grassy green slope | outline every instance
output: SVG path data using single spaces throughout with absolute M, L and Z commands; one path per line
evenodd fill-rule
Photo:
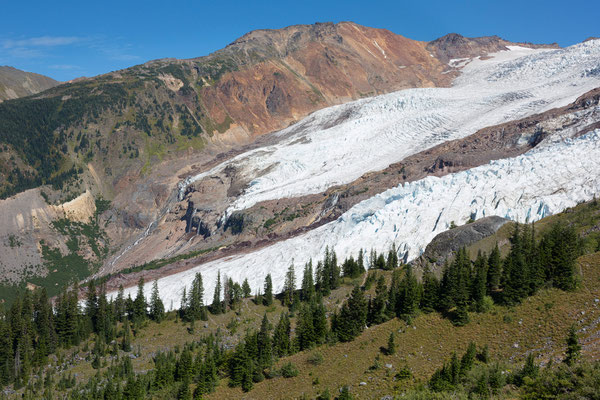
M 255 399 L 313 397 L 327 389 L 333 394 L 343 385 L 349 385 L 356 398 L 380 398 L 385 395 L 394 394 L 426 382 L 430 375 L 446 361 L 452 352 L 463 353 L 471 340 L 481 346 L 487 344 L 492 358 L 514 366 L 521 364 L 528 353 L 534 353 L 539 363 L 562 359 L 564 350 L 564 338 L 569 327 L 575 323 L 579 331 L 585 359 L 596 360 L 600 355 L 600 342 L 598 338 L 600 313 L 600 252 L 592 252 L 579 258 L 577 263 L 581 278 L 580 287 L 574 292 L 565 292 L 555 289 L 542 290 L 519 305 L 512 307 L 494 306 L 486 313 L 470 313 L 471 322 L 463 327 L 457 327 L 437 313 L 417 315 L 410 324 L 397 319 L 366 329 L 355 341 L 323 346 L 278 360 L 277 366 L 291 361 L 299 368 L 299 376 L 291 378 L 278 377 L 257 383 L 249 393 L 228 386 L 228 378 L 224 377 L 215 392 L 205 397 L 210 399 L 235 398 Z M 153 368 L 152 355 L 161 350 L 174 348 L 199 338 L 208 333 L 220 331 L 227 345 L 234 345 L 244 336 L 245 331 L 259 328 L 262 315 L 266 312 L 271 323 L 275 325 L 283 308 L 278 301 L 268 308 L 245 299 L 239 308 L 224 315 L 210 315 L 208 322 L 196 322 L 194 332 L 190 333 L 189 324 L 184 324 L 171 314 L 160 325 L 149 321 L 137 331 L 133 342 L 134 352 L 140 355 L 133 362 L 138 373 Z M 559 215 L 547 218 L 535 225 L 539 233 L 547 229 L 557 220 L 575 224 L 580 233 L 587 234 L 588 251 L 598 245 L 593 228 L 598 220 L 599 208 L 595 201 L 578 206 Z M 329 312 L 337 309 L 349 293 L 354 282 L 348 281 L 325 299 Z M 494 236 L 471 246 L 471 252 L 492 247 L 497 241 L 503 243 L 510 233 L 510 229 L 504 228 Z M 97 373 L 87 361 L 77 361 L 66 371 L 78 374 L 78 380 L 84 380 Z M 397 349 L 395 355 L 384 355 L 381 350 L 385 347 L 391 331 L 396 333 Z M 85 360 L 92 346 L 91 341 L 74 351 L 63 352 L 63 358 L 72 358 L 75 353 Z M 413 378 L 399 381 L 395 376 L 404 366 L 411 370 Z M 324 360 L 316 365 L 310 361 L 319 352 Z M 378 271 L 390 280 L 390 272 Z

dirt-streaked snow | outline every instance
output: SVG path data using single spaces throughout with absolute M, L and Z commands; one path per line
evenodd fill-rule
M 234 165 L 250 183 L 242 195 L 236 198 L 228 209 L 228 213 L 247 208 L 261 201 L 321 192 L 332 186 L 351 182 L 367 172 L 384 169 L 392 163 L 448 140 L 464 137 L 484 127 L 520 118 L 570 103 L 578 96 L 600 85 L 600 74 L 592 72 L 600 69 L 600 40 L 593 40 L 564 49 L 532 49 L 514 46 L 486 60 L 474 59 L 461 70 L 462 74 L 451 88 L 410 89 L 329 108 L 316 112 L 297 124 L 274 134 L 282 138 L 278 144 L 250 151 L 181 183 L 181 193 L 189 183 L 221 171 L 228 165 Z

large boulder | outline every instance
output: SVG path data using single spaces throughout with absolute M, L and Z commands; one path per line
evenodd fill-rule
M 494 234 L 509 220 L 498 216 L 493 216 L 480 219 L 474 222 L 470 223 L 448 230 L 437 235 L 434 238 L 427 246 L 419 260 L 439 265 L 442 265 L 446 259 L 456 251 L 463 247 L 470 245 Z

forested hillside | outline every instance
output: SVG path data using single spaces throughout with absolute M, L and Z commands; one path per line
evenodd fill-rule
M 347 343 L 357 349 L 361 337 L 379 326 L 404 325 L 400 332 L 429 318 L 430 313 L 450 319 L 452 336 L 474 324 L 479 325 L 499 311 L 516 307 L 527 311 L 542 291 L 542 297 L 581 292 L 581 284 L 588 286 L 599 271 L 578 270 L 576 260 L 581 254 L 596 250 L 599 243 L 595 234 L 582 234 L 582 217 L 598 207 L 595 202 L 578 207 L 569 214 L 537 232 L 534 226 L 514 225 L 507 254 L 503 257 L 497 244 L 490 254 L 479 253 L 473 262 L 464 248 L 445 266 L 440 279 L 427 268 L 419 280 L 410 265 L 401 265 L 393 248 L 388 254 L 369 254 L 372 263 L 366 265 L 365 254 L 339 262 L 334 252 L 327 251 L 322 260 L 305 265 L 302 282 L 295 282 L 294 265 L 290 266 L 283 293 L 274 295 L 271 277 L 266 276 L 262 293 L 251 294 L 248 283 L 218 278 L 212 304 L 204 304 L 203 280 L 200 273 L 184 293 L 179 311 L 166 313 L 156 285 L 148 298 L 141 280 L 136 298 L 124 297 L 122 290 L 115 299 L 108 299 L 102 281 L 90 281 L 84 291 L 83 303 L 79 303 L 77 286 L 60 293 L 52 307 L 44 290 L 23 293 L 7 310 L 0 329 L 3 342 L 0 375 L 2 382 L 28 398 L 54 398 L 68 393 L 69 398 L 187 398 L 222 393 L 222 387 L 237 388 L 250 393 L 264 383 L 303 376 L 304 364 L 297 365 L 297 355 L 304 355 L 309 369 L 331 361 L 326 358 L 330 351 Z M 540 374 L 537 361 L 530 356 L 522 369 L 501 379 L 497 376 L 509 360 L 498 359 L 480 339 L 480 350 L 470 344 L 460 363 L 455 353 L 426 383 L 416 378 L 426 376 L 429 371 L 406 361 L 393 378 L 412 396 L 414 391 L 446 392 L 456 390 L 487 395 L 518 391 L 529 396 L 549 389 L 544 384 L 552 374 L 571 374 L 574 365 L 593 381 L 596 377 L 595 367 L 576 364 L 580 351 L 576 332 L 571 331 L 565 369 L 546 368 Z M 379 357 L 391 357 L 404 347 L 415 345 L 393 330 L 386 339 L 371 371 L 381 369 Z M 321 388 L 319 399 L 336 392 L 336 388 Z M 590 383 L 574 381 L 572 390 L 584 390 Z M 351 396 L 353 390 L 344 389 L 339 396 Z M 148 348 L 149 333 L 157 343 Z M 322 377 L 313 374 L 313 387 Z M 350 383 L 344 380 L 336 383 L 341 387 Z M 312 393 L 309 387 L 303 387 L 303 393 Z

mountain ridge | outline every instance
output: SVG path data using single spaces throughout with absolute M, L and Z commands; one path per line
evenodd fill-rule
M 60 84 L 61 83 L 49 77 L 36 73 L 23 71 L 10 66 L 0 66 L 0 102 L 36 94 Z

